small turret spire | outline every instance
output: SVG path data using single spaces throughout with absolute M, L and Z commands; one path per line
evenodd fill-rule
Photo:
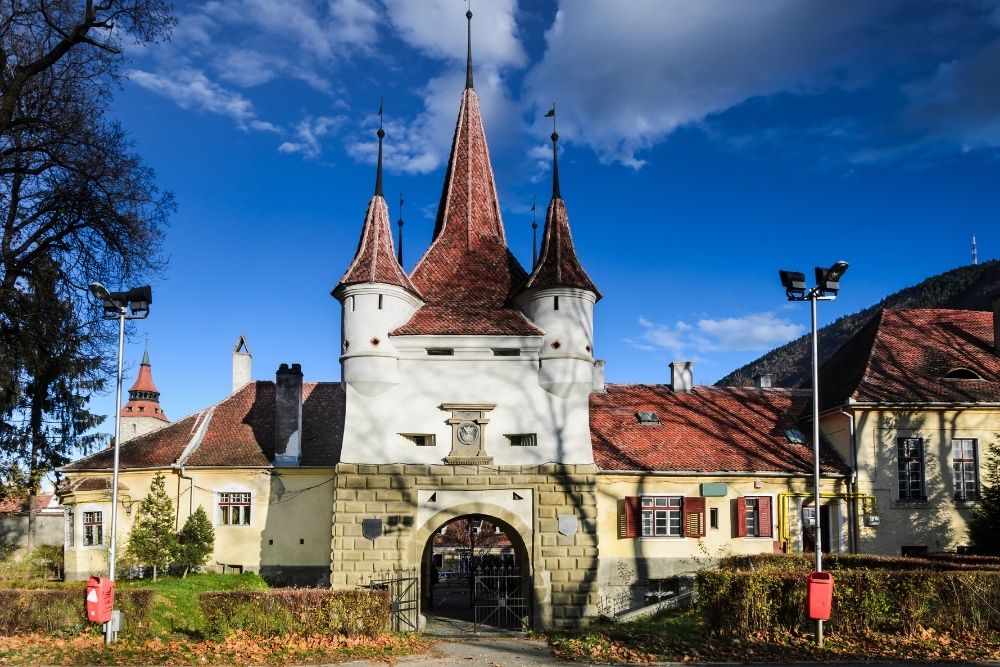
M 471 22 L 473 15 L 471 11 L 471 1 L 470 3 L 470 9 L 466 12 L 466 16 L 468 23 L 467 52 L 467 66 L 466 89 L 473 89 L 472 53 L 471 38 Z
M 377 133 L 378 141 L 377 174 L 376 175 L 375 195 L 380 197 L 383 196 L 382 177 L 382 145 L 385 134 L 382 126 L 383 122 L 383 115 L 384 97 L 380 101 L 379 115 L 380 123 Z
M 403 216 L 403 210 L 404 200 L 401 192 L 399 198 L 399 218 L 397 222 L 398 230 L 398 247 L 397 251 L 398 255 L 398 262 L 402 267 L 403 261 L 403 227 L 404 223 Z
M 551 139 L 553 144 L 553 190 L 552 197 L 555 199 L 561 199 L 558 168 L 558 158 L 557 143 L 559 136 L 556 131 L 556 118 L 555 103 L 545 117 L 552 117 L 553 121 L 553 131 L 551 135 Z
M 145 340 L 144 352 L 142 360 L 140 365 L 148 366 L 152 365 L 150 363 L 148 348 L 148 335 Z
M 538 226 L 536 218 L 536 199 L 534 194 L 533 196 L 533 201 L 531 209 L 532 213 L 532 238 L 533 242 L 532 249 L 532 270 L 537 264 L 537 230 Z

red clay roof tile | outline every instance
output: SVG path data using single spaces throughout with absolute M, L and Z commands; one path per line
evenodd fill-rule
M 399 286 L 420 297 L 420 295 L 400 265 L 395 253 L 386 202 L 381 195 L 374 195 L 369 204 L 360 240 L 354 259 L 335 289 L 334 293 L 343 287 L 354 284 L 374 282 Z
M 548 288 L 561 286 L 577 288 L 590 291 L 600 299 L 600 293 L 583 268 L 576 253 L 572 238 L 565 203 L 561 197 L 554 197 L 550 202 L 546 215 L 541 250 L 538 261 L 532 273 L 521 290 Z
M 729 388 L 697 386 L 689 393 L 676 393 L 667 385 L 611 385 L 604 394 L 596 393 L 590 396 L 590 421 L 595 462 L 604 470 L 699 472 L 769 472 L 808 474 L 812 469 L 812 446 L 790 442 L 785 430 L 802 429 L 801 416 L 808 410 L 810 393 L 802 390 Z M 822 468 L 827 473 L 842 473 L 847 469 L 837 454 L 825 444 L 822 449 Z M 656 412 L 661 424 L 641 424 L 636 416 L 636 412 Z
M 940 309 L 902 309 L 881 311 L 822 366 L 820 373 L 821 400 L 824 407 L 842 405 L 849 399 L 863 403 L 955 403 L 1000 402 L 1000 359 L 994 351 L 993 316 L 992 312 Z M 966 368 L 983 379 L 944 379 L 948 372 Z

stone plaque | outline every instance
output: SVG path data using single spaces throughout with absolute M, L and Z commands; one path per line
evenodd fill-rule
M 570 536 L 576 533 L 578 524 L 576 515 L 558 515 L 558 529 L 559 533 L 566 536 Z
M 374 540 L 382 535 L 382 520 L 377 518 L 373 519 L 362 519 L 362 533 L 364 537 L 370 540 Z
M 452 447 L 444 462 L 459 465 L 474 465 L 491 464 L 494 460 L 486 453 L 485 444 L 485 428 L 489 421 L 487 414 L 495 408 L 495 404 L 442 404 L 440 409 L 451 412 L 451 417 L 445 421 L 452 427 Z

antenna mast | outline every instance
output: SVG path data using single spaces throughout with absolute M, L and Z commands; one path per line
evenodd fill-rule
M 977 266 L 978 262 L 978 253 L 977 246 L 976 237 L 973 233 L 972 240 L 972 264 Z

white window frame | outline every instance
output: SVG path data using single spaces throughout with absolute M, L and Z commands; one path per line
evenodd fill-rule
M 896 441 L 897 475 L 897 488 L 898 500 L 902 502 L 923 502 L 927 501 L 926 476 L 926 456 L 927 442 L 925 438 L 918 436 L 897 436 Z M 902 448 L 907 441 L 915 441 L 919 443 L 920 451 L 920 456 L 900 456 Z M 914 475 L 909 472 L 909 467 L 914 464 L 919 464 L 919 495 L 913 496 Z M 906 492 L 904 496 L 904 471 L 906 475 L 905 484 Z
M 977 438 L 951 438 L 951 452 L 953 476 L 954 500 L 963 502 L 976 501 L 980 500 L 980 486 L 978 456 L 979 451 Z M 972 488 L 972 493 L 968 494 L 968 486 L 971 482 Z M 957 452 L 961 456 L 956 456 L 956 444 L 961 449 Z M 962 451 L 966 445 L 968 450 Z M 967 477 L 971 474 L 971 480 Z
M 227 486 L 215 492 L 215 525 L 219 527 L 249 527 L 254 525 L 256 512 L 254 508 L 254 492 L 250 489 L 245 487 Z M 234 523 L 230 522 L 231 513 L 223 511 L 223 507 L 246 507 L 249 514 L 246 521 L 241 521 Z M 246 496 L 246 503 L 241 497 L 238 502 L 231 502 L 232 496 Z M 240 512 L 242 518 L 246 513 Z
M 639 535 L 643 538 L 684 538 L 683 496 L 671 495 L 647 495 L 640 497 L 640 528 Z
M 107 524 L 106 517 L 107 508 L 103 506 L 87 506 L 80 509 L 81 520 L 80 523 L 80 538 L 79 543 L 81 548 L 88 549 L 96 549 L 105 548 L 105 542 L 108 538 L 107 532 L 105 528 Z M 87 544 L 87 527 L 94 525 L 100 526 L 100 540 L 92 544 Z M 87 523 L 87 514 L 100 513 L 100 523 Z

